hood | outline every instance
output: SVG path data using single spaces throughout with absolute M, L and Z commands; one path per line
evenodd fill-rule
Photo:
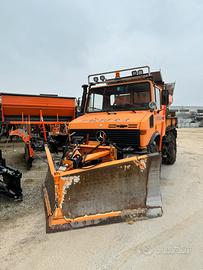
M 108 112 L 90 113 L 86 114 L 77 118 L 69 123 L 69 129 L 73 130 L 78 129 L 105 129 L 109 128 L 109 125 L 116 125 L 116 127 L 120 127 L 120 125 L 124 125 L 122 126 L 124 127 L 130 124 L 130 125 L 137 124 L 137 125 L 136 129 L 140 127 L 140 123 L 142 120 L 149 112 L 145 111 L 135 111 L 137 112 L 129 111 L 124 111 L 120 112 L 114 112 L 106 113 Z

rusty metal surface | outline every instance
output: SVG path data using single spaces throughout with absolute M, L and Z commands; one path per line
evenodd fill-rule
M 45 181 L 45 187 L 46 187 L 49 199 L 49 201 L 52 213 L 54 211 L 56 203 L 55 200 L 55 188 L 54 179 L 51 173 L 49 167 L 48 169 Z
M 122 165 L 115 164 L 110 166 L 108 164 L 101 168 L 92 167 L 92 168 L 77 174 L 68 177 L 64 177 L 64 181 L 68 183 L 64 185 L 63 196 L 63 201 L 60 206 L 62 209 L 63 213 L 66 218 L 74 218 L 86 215 L 90 215 L 120 210 L 121 211 L 131 209 L 131 210 L 135 209 L 155 207 L 161 207 L 161 202 L 159 182 L 160 161 L 161 159 L 159 154 L 148 156 L 147 160 L 143 160 L 142 162 L 146 162 L 146 167 L 142 170 L 135 161 L 130 161 L 126 162 L 124 161 Z

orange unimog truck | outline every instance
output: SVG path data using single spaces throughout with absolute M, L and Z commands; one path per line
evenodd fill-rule
M 44 187 L 44 195 L 47 214 L 47 224 L 48 231 L 63 230 L 121 221 L 131 218 L 156 217 L 162 215 L 162 206 L 160 190 L 160 169 L 161 161 L 166 164 L 173 164 L 176 159 L 176 141 L 177 133 L 176 129 L 177 119 L 170 116 L 168 108 L 172 100 L 175 83 L 168 84 L 164 83 L 160 72 L 151 72 L 148 66 L 96 74 L 88 76 L 88 85 L 83 85 L 83 94 L 81 106 L 81 116 L 70 122 L 69 127 L 69 142 L 62 158 L 60 167 L 56 169 L 48 148 L 46 149 L 49 165 L 49 170 Z

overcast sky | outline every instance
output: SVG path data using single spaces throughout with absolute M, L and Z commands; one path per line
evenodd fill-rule
M 87 82 L 87 74 L 143 65 L 149 65 L 153 71 L 161 69 L 163 78 L 167 82 L 176 81 L 174 105 L 203 105 L 203 0 L 197 0 L 150 0 L 146 1 L 134 0 L 90 0 L 4 0 L 0 0 L 0 91 L 35 94 L 44 93 L 54 93 L 66 96 L 81 96 L 81 85 Z

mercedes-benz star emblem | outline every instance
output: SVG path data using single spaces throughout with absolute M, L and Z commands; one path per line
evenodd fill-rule
M 97 141 L 102 142 L 104 142 L 106 138 L 106 133 L 104 131 L 100 130 L 98 132 L 97 130 L 96 137 Z

